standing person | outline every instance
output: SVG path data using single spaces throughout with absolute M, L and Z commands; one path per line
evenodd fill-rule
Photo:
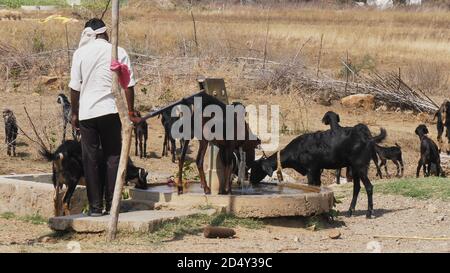
M 121 124 L 112 90 L 112 81 L 111 60 L 112 46 L 109 40 L 105 23 L 100 19 L 95 18 L 86 22 L 82 35 L 79 48 L 74 52 L 71 71 L 71 79 L 69 85 L 71 89 L 72 115 L 72 126 L 81 132 L 82 157 L 86 182 L 90 216 L 101 216 L 105 208 L 105 213 L 109 213 L 111 207 L 121 150 Z M 118 62 L 127 65 L 130 71 L 130 81 L 125 91 L 130 121 L 138 124 L 141 119 L 136 117 L 134 109 L 134 89 L 135 81 L 131 66 L 130 60 L 125 50 L 118 47 Z M 101 173 L 102 160 L 106 160 L 106 174 Z M 101 157 L 100 148 L 104 156 Z

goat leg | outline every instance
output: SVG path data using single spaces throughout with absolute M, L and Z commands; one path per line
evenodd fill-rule
M 147 137 L 145 137 L 144 140 L 144 158 L 147 158 Z
M 352 182 L 353 180 L 352 168 L 350 166 L 346 168 L 346 178 L 347 182 Z
M 185 140 L 185 144 L 186 143 L 183 147 L 179 160 L 179 166 L 178 177 L 177 186 L 178 190 L 178 194 L 183 194 L 183 170 L 186 154 L 188 145 L 186 144 L 189 143 L 189 140 Z
M 54 196 L 53 201 L 54 199 L 54 213 L 55 217 L 61 216 L 61 200 L 59 191 L 60 189 L 59 183 L 57 183 L 54 189 L 55 189 Z
M 366 215 L 366 218 L 372 218 L 373 216 L 373 186 L 370 181 L 366 174 L 364 175 L 363 175 L 361 179 L 363 183 L 366 190 L 368 201 L 368 207 Z
M 135 156 L 138 156 L 138 139 L 137 130 L 133 130 L 135 131 Z
M 340 168 L 335 170 L 336 179 L 336 183 L 339 184 L 340 184 L 341 170 Z
M 78 183 L 78 181 L 74 181 L 70 180 L 69 185 L 69 186 L 66 191 L 63 198 L 63 203 L 64 215 L 70 215 L 70 201 Z
M 139 146 L 140 158 L 143 158 L 144 154 L 143 153 L 143 137 L 141 134 L 139 137 Z
M 197 154 L 196 163 L 200 178 L 200 182 L 205 194 L 209 194 L 212 192 L 211 191 L 206 182 L 206 179 L 204 169 L 204 159 L 206 154 L 208 143 L 208 142 L 204 140 L 200 140 L 199 145 L 199 149 Z M 186 145 L 183 145 L 182 148 L 184 150 Z
M 397 160 L 393 160 L 393 163 L 396 165 L 397 171 L 396 177 L 401 177 L 400 172 L 400 166 L 398 161 Z
M 167 137 L 165 134 L 163 144 L 162 157 L 166 156 L 167 142 Z
M 354 211 L 355 211 L 357 199 L 360 191 L 361 186 L 360 185 L 360 179 L 358 175 L 354 175 L 353 180 L 353 196 L 351 202 L 350 207 L 348 211 L 349 216 L 352 216 Z
M 172 162 L 175 163 L 176 151 L 176 143 L 175 139 L 171 138 L 170 140 L 172 148 L 171 150 L 172 156 Z M 184 151 L 184 146 L 183 149 Z M 187 152 L 187 147 L 186 150 Z
M 421 170 L 423 164 L 421 158 L 418 163 L 416 174 L 416 178 L 418 178 L 420 174 L 420 170 Z
M 403 161 L 401 158 L 399 161 L 401 168 L 401 177 L 403 177 L 404 173 L 404 166 Z
M 390 176 L 388 172 L 387 165 L 387 160 L 382 160 L 381 164 L 379 165 L 380 169 L 383 165 L 384 166 L 385 172 L 387 177 L 389 178 Z

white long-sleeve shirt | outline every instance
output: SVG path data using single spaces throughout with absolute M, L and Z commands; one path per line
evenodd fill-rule
M 71 71 L 71 78 L 69 86 L 72 89 L 80 92 L 79 111 L 79 120 L 86 120 L 118 112 L 112 92 L 112 71 L 110 70 L 112 46 L 109 42 L 103 39 L 96 39 L 95 41 L 83 46 L 76 50 L 73 56 Z M 130 82 L 128 86 L 131 87 L 136 84 L 130 60 L 128 55 L 124 49 L 119 47 L 118 50 L 118 58 L 119 62 L 126 64 L 130 70 Z

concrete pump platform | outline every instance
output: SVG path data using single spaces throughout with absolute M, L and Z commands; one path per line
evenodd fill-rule
M 236 185 L 232 195 L 205 195 L 199 183 L 191 183 L 185 194 L 178 195 L 175 188 L 161 181 L 167 181 L 169 174 L 150 174 L 149 179 L 149 187 L 146 191 L 129 187 L 130 199 L 121 202 L 121 212 L 119 218 L 119 230 L 138 232 L 151 232 L 162 223 L 175 220 L 199 213 L 213 213 L 217 211 L 228 212 L 240 217 L 250 217 L 259 218 L 289 216 L 306 216 L 328 212 L 333 206 L 333 191 L 325 187 L 318 188 L 296 183 L 289 183 L 292 185 L 282 185 L 274 183 L 263 183 L 241 187 Z M 71 216 L 53 217 L 54 209 L 53 201 L 54 189 L 51 180 L 51 174 L 31 174 L 29 175 L 18 175 L 0 176 L 0 213 L 11 212 L 20 215 L 30 215 L 37 214 L 49 218 L 49 227 L 55 230 L 69 230 L 79 232 L 101 232 L 107 228 L 110 216 L 90 217 L 80 213 L 87 204 L 86 192 L 85 186 L 78 186 L 71 201 Z M 64 189 L 60 194 L 64 194 Z
M 163 223 L 177 220 L 200 213 L 205 213 L 205 211 L 194 210 L 188 211 L 171 211 L 149 210 L 142 210 L 138 211 L 119 213 L 118 230 L 132 232 L 140 232 L 144 233 L 154 231 Z M 91 232 L 103 232 L 107 230 L 111 216 L 109 215 L 98 217 L 90 217 L 83 214 L 58 217 L 53 217 L 49 219 L 49 227 L 54 230 L 59 231 Z M 211 211 L 206 211 L 206 213 L 211 213 Z
M 189 207 L 210 206 L 222 209 L 239 217 L 245 217 L 262 218 L 286 216 L 307 216 L 329 212 L 333 206 L 333 191 L 325 187 L 318 188 L 298 184 L 302 189 L 295 188 L 295 185 L 290 186 L 271 183 L 261 183 L 257 185 L 250 186 L 242 191 L 239 187 L 233 188 L 233 195 L 204 195 L 199 183 L 193 183 L 188 188 L 185 194 L 178 195 L 175 187 L 164 184 L 159 184 L 149 185 L 148 190 L 134 189 L 130 189 L 130 197 L 134 200 L 145 200 L 159 203 L 161 202 L 166 203 L 170 206 L 182 207 L 186 208 Z M 319 192 L 313 192 L 319 190 Z

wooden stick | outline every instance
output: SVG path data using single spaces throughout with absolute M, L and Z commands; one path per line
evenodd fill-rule
M 349 72 L 347 68 L 349 62 L 348 51 L 347 49 L 346 54 L 346 64 L 345 62 L 346 69 L 345 67 L 346 71 L 345 69 L 346 73 L 345 72 L 346 76 L 346 80 L 344 92 L 346 95 L 347 91 L 348 82 L 349 76 L 348 78 Z
M 36 136 L 38 141 L 36 142 L 42 147 L 48 150 L 47 147 L 42 139 L 39 135 L 35 126 L 28 112 L 26 107 L 24 105 L 24 110 L 29 121 L 32 127 L 32 129 Z M 21 128 L 20 130 L 23 132 Z
M 317 68 L 317 77 L 319 76 L 320 68 L 321 56 L 322 52 L 323 38 L 324 35 L 322 33 L 321 37 L 320 46 L 318 59 Z
M 270 21 L 269 16 L 269 12 L 267 15 L 267 24 L 265 40 L 264 49 L 263 67 L 264 70 L 265 68 L 267 56 L 267 47 L 269 31 L 269 23 Z
M 450 238 L 444 237 L 429 237 L 411 236 L 399 236 L 381 235 L 374 235 L 373 238 L 386 239 L 402 239 L 421 240 L 430 240 L 441 241 L 445 241 L 450 240 Z
M 68 30 L 67 23 L 65 23 L 64 26 L 65 26 L 65 30 L 66 42 L 67 52 L 68 66 L 69 70 L 68 71 L 70 75 L 71 67 L 71 60 L 69 44 Z
M 199 46 L 197 38 L 197 35 L 196 24 L 193 12 L 191 9 L 191 15 L 193 23 L 194 35 L 194 41 L 195 41 L 197 57 L 199 56 Z
M 108 242 L 114 240 L 116 236 L 119 213 L 120 203 L 122 195 L 122 191 L 125 180 L 127 163 L 130 149 L 131 141 L 132 126 L 128 117 L 128 113 L 125 101 L 125 90 L 119 89 L 118 77 L 118 73 L 113 73 L 112 82 L 112 92 L 115 98 L 116 105 L 118 110 L 122 126 L 122 141 L 121 152 L 117 176 L 116 180 L 112 205 L 111 210 L 111 216 L 108 229 L 107 238 Z M 112 33 L 111 37 L 112 47 L 112 60 L 117 60 L 118 58 L 119 9 L 119 0 L 112 0 Z

